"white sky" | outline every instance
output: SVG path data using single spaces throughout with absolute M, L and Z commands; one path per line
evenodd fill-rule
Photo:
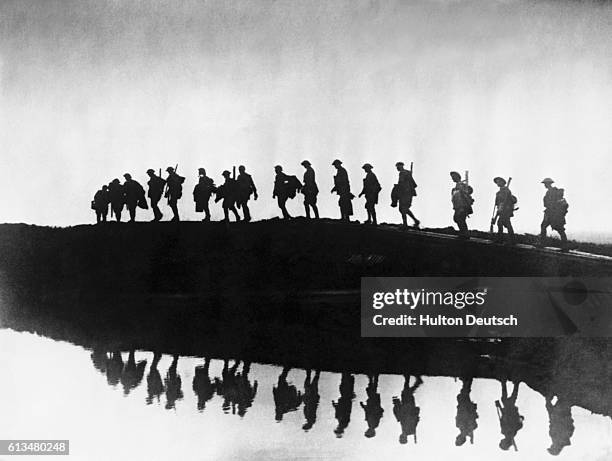
M 322 215 L 338 217 L 337 197 L 331 195 L 334 157 L 344 159 L 355 193 L 360 192 L 363 161 L 372 163 L 383 186 L 378 220 L 399 222 L 398 212 L 389 207 L 389 191 L 396 178 L 395 161 L 414 162 L 419 195 L 412 208 L 426 226 L 452 225 L 449 170 L 469 170 L 476 200 L 471 226 L 488 229 L 497 175 L 513 177 L 513 190 L 520 200 L 514 226 L 521 231 L 537 232 L 541 218 L 542 178 L 550 175 L 565 189 L 570 206 L 568 233 L 606 232 L 611 228 L 609 183 L 612 117 L 612 4 L 604 2 L 434 1 L 258 1 L 125 2 L 105 0 L 61 1 L 4 1 L 0 6 L 0 188 L 0 221 L 63 225 L 93 221 L 89 202 L 99 186 L 128 171 L 144 184 L 146 169 L 179 164 L 180 172 L 188 178 L 181 206 L 185 219 L 199 219 L 190 196 L 201 165 L 219 184 L 221 171 L 245 163 L 260 190 L 261 198 L 251 209 L 256 220 L 280 214 L 271 197 L 274 164 L 281 163 L 287 172 L 302 177 L 301 159 L 310 159 L 317 171 Z M 355 201 L 356 219 L 366 219 L 362 201 Z M 289 211 L 303 213 L 301 200 L 292 201 Z M 215 205 L 214 218 L 223 215 Z

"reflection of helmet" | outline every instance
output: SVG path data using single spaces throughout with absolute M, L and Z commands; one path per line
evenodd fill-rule
M 342 163 L 343 162 L 338 159 L 335 159 L 332 163 L 333 166 L 341 165 Z
M 311 163 L 307 160 L 303 160 L 301 163 L 301 165 L 306 166 L 311 166 Z
M 375 429 L 371 428 L 368 428 L 365 432 L 364 434 L 366 438 L 371 438 L 375 436 L 376 434 Z
M 546 450 L 552 455 L 559 455 L 562 450 L 563 447 L 553 443 L 553 445 Z
M 506 181 L 504 178 L 500 177 L 495 177 L 493 180 L 495 184 L 499 185 L 497 186 L 502 186 L 502 187 L 506 185 Z
M 502 439 L 501 439 L 499 443 L 499 447 L 503 450 L 508 450 L 512 445 L 512 439 L 504 438 Z
M 451 178 L 456 182 L 461 181 L 461 175 L 457 172 L 455 171 L 451 171 L 450 174 Z
M 362 169 L 367 170 L 373 169 L 373 166 L 371 164 L 367 163 L 365 163 L 362 167 Z
M 148 169 L 146 172 L 147 174 L 152 175 L 156 172 L 152 169 Z
M 546 184 L 550 184 L 554 183 L 554 180 L 548 177 L 546 178 L 544 178 L 541 182 L 541 183 Z
M 464 434 L 460 434 L 456 436 L 455 445 L 458 446 L 462 446 L 466 441 L 466 437 Z
M 398 162 L 394 165 L 397 167 L 402 167 L 404 166 L 404 162 L 399 161 L 400 162 Z
M 407 435 L 405 434 L 401 434 L 399 437 L 399 443 L 402 444 L 406 444 L 407 442 Z
M 228 170 L 224 170 L 222 173 L 222 176 L 227 177 L 231 176 L 230 175 L 230 172 Z

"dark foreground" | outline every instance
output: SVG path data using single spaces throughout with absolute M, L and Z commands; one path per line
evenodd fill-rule
M 317 223 L 268 221 L 245 226 L 203 225 L 199 223 L 87 226 L 59 229 L 14 225 L 0 226 L 0 249 L 5 256 L 0 263 L 3 326 L 28 331 L 104 351 L 148 350 L 167 354 L 228 358 L 302 368 L 373 374 L 380 373 L 507 379 L 520 380 L 544 395 L 562 396 L 564 400 L 598 413 L 612 416 L 611 371 L 607 365 L 612 356 L 612 342 L 605 339 L 511 339 L 484 341 L 436 339 L 360 338 L 359 286 L 361 276 L 472 275 L 506 276 L 571 275 L 611 275 L 612 267 L 608 262 L 546 252 L 472 242 L 466 243 L 424 235 L 322 221 Z

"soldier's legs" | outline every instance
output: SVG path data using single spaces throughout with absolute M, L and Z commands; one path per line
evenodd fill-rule
M 106 207 L 102 209 L 102 221 L 105 222 L 107 221 L 108 211 L 108 204 Z
M 458 227 L 460 236 L 465 237 L 469 236 L 468 235 L 468 229 L 466 221 L 467 216 L 464 211 L 460 210 L 456 210 L 454 214 L 454 220 Z
M 407 215 L 411 217 L 411 218 L 414 222 L 414 224 L 417 228 L 419 226 L 420 222 L 415 216 L 409 208 L 406 212 Z
M 304 202 L 304 206 L 306 218 L 310 218 L 310 206 L 306 200 Z
M 122 207 L 117 206 L 113 206 L 114 210 L 115 218 L 117 222 L 121 222 Z
M 130 222 L 135 222 L 136 212 L 137 205 L 135 204 L 130 203 L 128 206 L 128 209 L 130 218 Z
M 550 221 L 548 217 L 545 212 L 543 220 L 541 224 L 540 235 L 540 243 L 544 244 L 544 240 L 546 237 L 547 229 L 550 224 Z
M 233 205 L 228 209 L 232 211 L 235 217 L 235 219 L 237 222 L 240 221 L 240 217 L 234 205 Z
M 377 225 L 377 219 L 375 207 L 373 205 L 371 213 L 372 220 L 372 224 L 374 225 Z
M 316 204 L 313 204 L 312 207 L 314 212 L 315 218 L 315 219 L 319 219 L 319 213 L 318 208 Z
M 207 200 L 203 205 L 203 210 L 205 214 L 203 221 L 210 221 L 210 216 L 209 203 Z
M 290 216 L 286 208 L 286 204 L 287 198 L 285 197 L 279 197 L 281 196 L 277 197 L 277 201 L 278 205 L 282 212 L 283 218 L 286 219 L 290 218 Z
M 243 208 L 244 217 L 244 221 L 250 221 L 251 219 L 250 211 L 248 207 L 248 200 L 246 200 L 241 203 L 242 210 Z
M 172 221 L 180 221 L 180 219 L 177 204 L 177 199 L 169 199 L 168 203 L 173 213 L 173 216 Z
M 96 210 L 96 222 L 99 223 L 101 222 L 102 218 L 102 212 L 100 210 Z
M 224 220 L 225 222 L 229 222 L 229 209 L 225 207 L 223 207 L 224 215 Z
M 157 221 L 161 220 L 162 216 L 163 216 L 158 206 L 159 200 L 151 200 L 151 206 L 154 214 L 154 218 L 153 221 Z

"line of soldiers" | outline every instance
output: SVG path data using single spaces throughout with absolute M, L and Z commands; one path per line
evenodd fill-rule
M 257 189 L 251 175 L 247 173 L 244 166 L 239 166 L 239 176 L 226 170 L 222 172 L 223 183 L 217 187 L 212 178 L 208 177 L 204 168 L 198 168 L 198 182 L 193 191 L 196 212 L 205 212 L 204 221 L 210 221 L 209 199 L 215 194 L 215 202 L 221 202 L 225 221 L 229 222 L 231 212 L 235 220 L 248 222 L 252 219 L 248 204 L 251 198 L 258 200 Z M 124 205 L 128 209 L 131 222 L 135 221 L 137 207 L 148 209 L 143 187 L 126 172 L 123 185 L 116 179 L 96 192 L 92 205 L 98 222 L 106 221 L 110 204 L 111 213 L 119 222 Z M 301 162 L 305 170 L 302 181 L 295 176 L 284 173 L 282 165 L 276 165 L 273 194 L 284 219 L 291 218 L 286 206 L 288 200 L 302 193 L 306 218 L 319 218 L 317 199 L 319 192 L 314 169 L 307 159 Z M 162 197 L 166 197 L 173 214 L 172 221 L 180 221 L 177 204 L 182 195 L 182 189 L 185 178 L 176 173 L 178 166 L 165 169 L 168 174 L 166 180 L 149 168 L 148 195 L 154 215 L 153 221 L 160 221 L 163 216 L 158 205 Z M 562 250 L 568 250 L 565 229 L 565 217 L 569 208 L 564 196 L 564 190 L 553 186 L 554 180 L 546 177 L 542 182 L 547 190 L 543 200 L 545 209 L 540 231 L 540 247 L 544 244 L 548 226 L 558 232 L 562 242 Z M 507 181 L 500 176 L 492 179 L 499 188 L 496 194 L 490 232 L 497 225 L 496 242 L 502 243 L 504 228 L 508 234 L 508 244 L 515 244 L 515 236 L 511 221 L 516 209 L 517 198 L 509 188 L 512 177 Z M 413 166 L 406 170 L 404 162 L 397 162 L 398 179 L 391 191 L 391 206 L 398 209 L 402 218 L 401 228 L 408 229 L 407 217 L 411 218 L 415 229 L 419 228 L 420 222 L 411 210 L 413 198 L 417 196 L 417 184 L 413 176 Z M 451 190 L 451 202 L 454 212 L 453 219 L 457 226 L 459 239 L 469 239 L 467 219 L 474 211 L 473 189 L 469 182 L 467 170 L 463 179 L 460 173 L 451 170 L 450 175 L 454 184 Z M 355 197 L 351 190 L 348 172 L 338 158 L 331 162 L 336 171 L 332 193 L 337 194 L 341 220 L 347 222 L 354 213 L 352 201 Z M 366 163 L 361 167 L 365 172 L 362 189 L 358 197 L 365 197 L 366 224 L 377 225 L 376 208 L 382 188 L 374 172 L 372 164 Z M 237 210 L 242 209 L 243 215 L 242 220 Z
M 211 358 L 205 358 L 204 363 L 195 367 L 192 388 L 197 397 L 197 411 L 204 411 L 208 402 L 216 395 L 222 399 L 222 409 L 224 413 L 244 417 L 253 404 L 259 389 L 258 381 L 249 379 L 251 363 L 246 360 L 239 371 L 241 361 L 237 359 L 231 367 L 228 359 L 224 359 L 221 377 L 210 377 Z M 302 429 L 307 432 L 315 426 L 320 399 L 319 387 L 320 371 L 307 369 L 302 391 L 288 380 L 290 368 L 284 366 L 272 391 L 275 408 L 275 420 L 280 423 L 286 414 L 296 411 L 303 405 L 304 422 Z M 126 396 L 139 386 L 145 377 L 146 360 L 136 361 L 134 351 L 129 351 L 128 360 L 124 363 L 120 352 L 107 353 L 101 350 L 94 350 L 90 357 L 96 369 L 106 375 L 108 384 L 114 387 L 120 383 Z M 411 440 L 417 444 L 417 430 L 420 420 L 420 409 L 415 398 L 415 393 L 423 384 L 422 376 L 403 375 L 404 383 L 400 394 L 392 397 L 392 412 L 401 429 L 399 444 L 407 444 Z M 163 393 L 166 398 L 165 408 L 169 410 L 176 408 L 176 402 L 184 398 L 181 378 L 177 370 L 179 355 L 174 355 L 164 380 L 157 368 L 162 354 L 155 353 L 146 378 L 147 390 L 146 404 L 159 403 Z M 520 381 L 514 381 L 512 392 L 508 392 L 506 379 L 500 380 L 502 397 L 494 402 L 502 437 L 498 445 L 501 450 L 507 451 L 511 448 L 518 452 L 516 436 L 523 427 L 524 418 L 520 413 L 517 403 Z M 549 418 L 549 433 L 552 443 L 547 452 L 557 456 L 566 446 L 570 446 L 575 424 L 571 412 L 572 405 L 567 399 L 545 394 L 545 403 Z M 464 376 L 461 380 L 462 385 L 457 397 L 455 424 L 459 432 L 455 439 L 455 446 L 462 446 L 468 441 L 474 445 L 474 433 L 478 427 L 478 406 L 471 398 L 473 378 Z M 331 401 L 337 423 L 333 433 L 341 439 L 350 423 L 355 393 L 355 377 L 352 373 L 342 372 L 339 386 L 339 399 Z M 365 402 L 360 402 L 367 428 L 364 433 L 365 438 L 374 438 L 384 413 L 379 389 L 379 374 L 372 374 L 368 376 Z

